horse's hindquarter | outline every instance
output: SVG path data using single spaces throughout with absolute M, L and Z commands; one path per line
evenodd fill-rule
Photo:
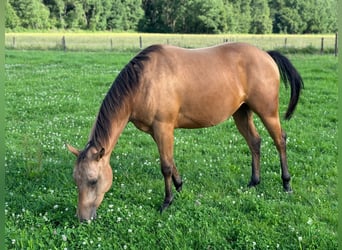
M 160 52 L 154 54 L 146 72 L 144 84 L 139 94 L 141 102 L 139 109 L 139 114 L 144 114 L 145 124 L 152 123 L 155 118 L 159 121 L 173 123 L 174 127 L 193 128 L 207 127 L 215 125 L 227 119 L 246 101 L 248 96 L 253 89 L 250 85 L 253 72 L 247 65 L 254 60 L 253 50 L 259 51 L 254 47 L 248 46 L 244 49 L 237 45 L 234 46 L 224 45 L 210 48 L 190 50 L 167 46 Z

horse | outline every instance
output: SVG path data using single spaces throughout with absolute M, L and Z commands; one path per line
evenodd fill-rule
M 252 155 L 252 172 L 248 187 L 254 187 L 260 183 L 260 150 L 261 140 L 253 121 L 253 113 L 257 114 L 272 138 L 279 154 L 283 187 L 286 192 L 292 192 L 286 153 L 286 135 L 281 126 L 278 112 L 280 80 L 282 79 L 286 87 L 290 86 L 291 91 L 289 103 L 285 115 L 285 121 L 290 119 L 297 105 L 304 83 L 299 73 L 287 57 L 276 51 L 264 51 L 252 45 L 244 43 L 226 43 L 206 48 L 189 49 L 168 45 L 152 45 L 141 51 L 121 70 L 103 100 L 89 136 L 88 142 L 83 150 L 79 150 L 68 144 L 66 146 L 77 158 L 74 168 L 73 175 L 78 191 L 77 215 L 80 221 L 96 219 L 96 212 L 113 181 L 112 169 L 110 165 L 110 156 L 120 136 L 128 122 L 132 122 L 138 129 L 151 135 L 157 146 L 160 158 L 161 171 L 165 181 L 165 197 L 160 209 L 161 212 L 173 202 L 172 183 L 177 191 L 181 191 L 183 182 L 175 164 L 173 155 L 174 139 L 174 128 L 203 128 L 217 125 L 232 116 L 239 131 L 246 141 Z

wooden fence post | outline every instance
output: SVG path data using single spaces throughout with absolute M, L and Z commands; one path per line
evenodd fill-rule
M 16 39 L 17 38 L 13 37 L 12 42 L 13 48 L 17 47 L 16 46 Z
M 324 37 L 322 37 L 321 40 L 321 46 L 320 53 L 323 54 L 324 48 Z
M 339 55 L 338 54 L 338 32 L 336 32 L 335 37 L 335 50 L 334 48 L 335 56 Z
M 65 36 L 63 36 L 62 39 L 62 46 L 65 53 L 66 50 L 66 43 Z
M 143 37 L 139 36 L 139 44 L 141 50 L 142 48 L 142 38 Z
M 113 41 L 111 37 L 110 42 L 110 46 L 112 52 L 113 49 Z
M 284 40 L 284 47 L 286 50 L 287 46 L 287 36 Z

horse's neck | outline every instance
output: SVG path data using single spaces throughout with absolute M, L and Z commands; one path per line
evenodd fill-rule
M 130 113 L 128 109 L 127 108 L 123 108 L 112 117 L 110 122 L 109 133 L 110 136 L 105 141 L 101 146 L 105 149 L 105 154 L 108 158 L 109 159 L 112 152 L 120 136 L 128 122 Z M 92 140 L 94 137 L 94 132 L 96 124 L 95 122 L 95 124 L 90 135 L 89 140 Z
M 118 119 L 114 119 L 112 122 L 111 135 L 111 137 L 109 141 L 108 152 L 112 152 L 120 136 L 127 124 L 129 119 L 129 115 L 127 114 Z

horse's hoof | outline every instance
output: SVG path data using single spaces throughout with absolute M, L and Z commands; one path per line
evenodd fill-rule
M 284 189 L 285 192 L 291 194 L 293 193 L 293 191 L 289 183 L 283 185 Z
M 260 180 L 256 181 L 255 180 L 251 180 L 248 185 L 248 188 L 252 188 L 257 186 L 260 182 Z
M 171 204 L 172 203 L 163 203 L 160 209 L 160 213 L 164 213 L 162 212 L 167 209 Z
M 176 186 L 176 191 L 179 192 L 182 190 L 183 182 L 180 183 L 180 184 Z
M 164 202 L 161 207 L 160 209 L 160 213 L 161 213 L 171 205 L 173 201 L 173 197 L 168 201 L 164 201 Z

